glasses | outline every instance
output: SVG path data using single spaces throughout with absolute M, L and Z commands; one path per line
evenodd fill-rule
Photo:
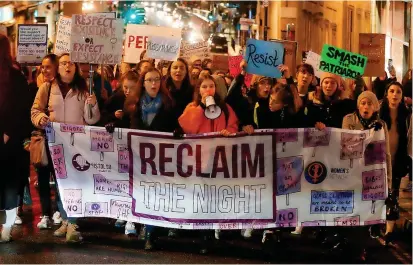
M 152 83 L 157 83 L 161 81 L 161 79 L 160 78 L 156 78 L 154 79 L 148 79 L 144 80 L 145 82 Z
M 64 67 L 69 66 L 69 67 L 74 65 L 74 63 L 73 62 L 63 61 L 64 62 L 60 62 L 59 65 Z

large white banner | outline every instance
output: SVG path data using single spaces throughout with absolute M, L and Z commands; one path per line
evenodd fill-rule
M 384 132 L 380 131 L 353 131 L 334 129 L 321 130 L 309 129 L 263 130 L 251 136 L 241 134 L 227 139 L 215 134 L 188 136 L 183 139 L 174 139 L 171 134 L 124 129 L 117 129 L 111 135 L 103 128 L 52 123 L 47 129 L 49 144 L 63 205 L 70 217 L 107 217 L 160 226 L 188 229 L 229 229 L 307 226 L 354 226 L 384 223 L 385 217 L 384 201 L 387 196 Z
M 136 64 L 140 61 L 141 55 L 144 51 L 146 51 L 150 36 L 169 37 L 177 38 L 181 38 L 181 29 L 179 28 L 160 27 L 156 26 L 144 25 L 128 24 L 126 28 L 126 33 L 124 47 L 124 62 L 128 63 L 132 63 Z

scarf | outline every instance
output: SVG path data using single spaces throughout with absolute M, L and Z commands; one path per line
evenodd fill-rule
M 158 93 L 156 97 L 152 98 L 145 92 L 143 96 L 140 104 L 141 112 L 141 117 L 143 122 L 146 126 L 150 126 L 152 122 L 158 111 L 162 105 L 162 98 L 160 93 Z
M 358 109 L 356 112 L 358 118 L 364 129 L 370 129 L 372 125 L 373 122 L 377 120 L 377 115 L 375 112 L 373 115 L 370 119 L 365 119 L 361 117 L 361 114 L 360 116 Z

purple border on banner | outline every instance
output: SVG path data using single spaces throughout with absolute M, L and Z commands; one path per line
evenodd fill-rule
M 127 144 L 129 151 L 129 183 L 130 181 L 129 194 L 132 199 L 132 216 L 139 217 L 176 223 L 237 223 L 262 222 L 276 222 L 276 161 L 276 144 L 277 146 L 276 140 L 275 131 L 270 131 L 266 132 L 253 133 L 252 135 L 265 135 L 272 136 L 272 150 L 273 172 L 273 219 L 195 219 L 171 218 L 167 218 L 160 216 L 138 213 L 135 212 L 136 204 L 136 199 L 133 198 L 133 174 L 134 176 L 133 167 L 133 154 L 131 146 L 131 140 L 132 136 L 150 137 L 154 138 L 169 139 L 175 139 L 172 134 L 167 135 L 163 135 L 151 133 L 137 132 L 127 132 Z M 182 139 L 207 139 L 223 137 L 224 136 L 210 135 L 194 135 L 192 136 L 186 136 Z M 247 133 L 241 133 L 231 137 L 231 138 L 235 138 L 247 136 Z

